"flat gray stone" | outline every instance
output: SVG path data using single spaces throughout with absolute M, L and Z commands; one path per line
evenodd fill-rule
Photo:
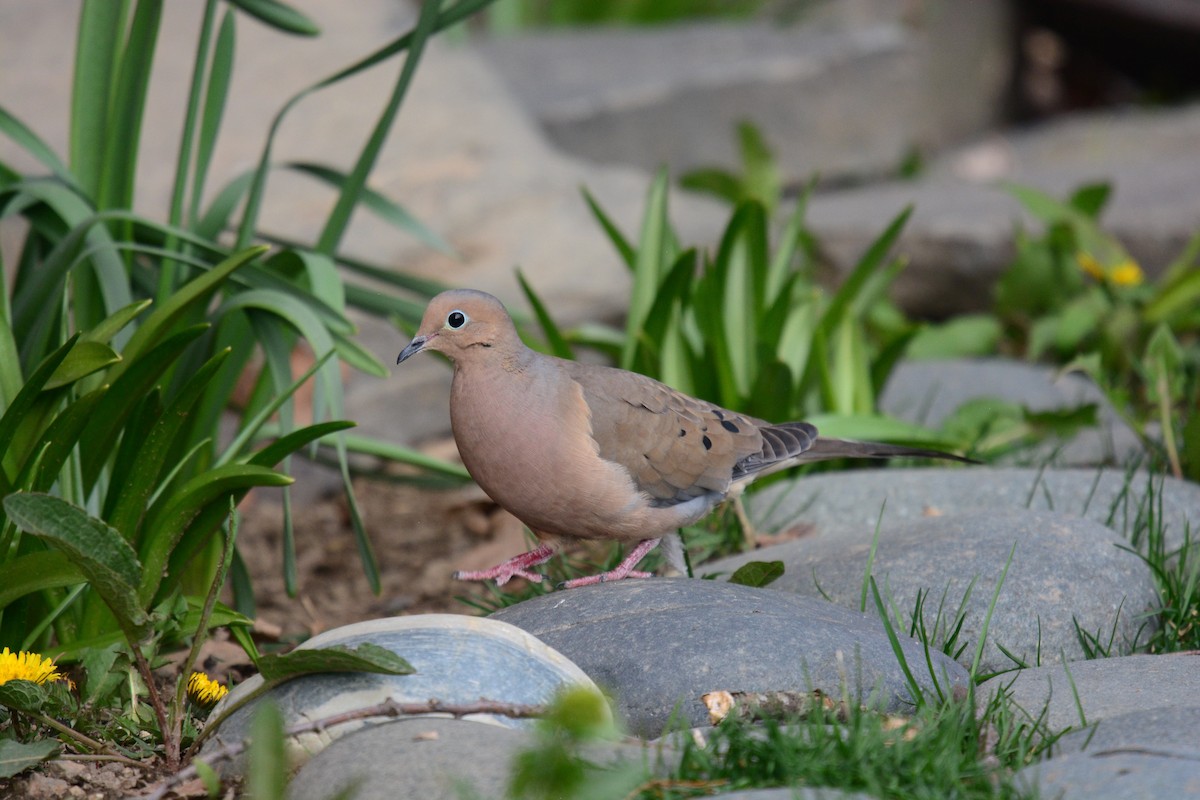
M 1053 759 L 1027 767 L 1016 775 L 1017 785 L 1041 797 L 1057 798 L 1061 800 L 1142 800 L 1146 798 L 1186 798 L 1200 796 L 1200 750 L 1192 749 L 1135 747 L 1085 752 Z
M 1129 714 L 1188 706 L 1200 706 L 1200 656 L 1185 653 L 1165 655 L 1139 655 L 1079 662 L 1028 669 L 1018 673 L 998 676 L 980 685 L 976 696 L 981 703 L 1003 690 L 1017 706 L 1035 718 L 1045 712 L 1045 725 L 1049 732 L 1059 732 L 1069 727 L 1080 727 Z
M 327 800 L 352 787 L 354 800 L 461 800 L 465 797 L 494 798 L 505 797 L 516 755 L 536 744 L 536 738 L 529 732 L 459 720 L 429 717 L 399 720 L 362 729 L 340 739 L 307 763 L 289 783 L 288 800 Z M 612 765 L 620 761 L 649 774 L 662 749 L 622 743 L 594 743 L 584 748 L 582 755 L 595 764 Z
M 994 594 L 1011 551 L 1014 556 L 994 607 L 979 669 L 982 675 L 1017 667 L 1003 649 L 1030 666 L 1084 658 L 1075 625 L 1105 642 L 1113 635 L 1113 650 L 1127 652 L 1145 631 L 1145 612 L 1157 606 L 1158 596 L 1150 570 L 1140 558 L 1120 548 L 1123 540 L 1099 523 L 1054 513 L 1013 510 L 887 522 L 881 527 L 872 570 L 882 597 L 907 630 L 919 592 L 925 594 L 922 617 L 938 646 L 952 630 L 960 608 L 965 617 L 954 649 L 963 648 L 958 662 L 969 668 Z M 855 533 L 804 538 L 707 564 L 702 573 L 730 573 L 747 561 L 784 561 L 785 574 L 768 587 L 813 598 L 822 597 L 851 608 L 858 608 L 875 532 L 866 526 Z M 876 609 L 868 594 L 867 609 Z
M 471 704 L 483 699 L 512 704 L 542 704 L 550 701 L 557 690 L 567 685 L 596 686 L 574 663 L 526 632 L 496 620 L 447 614 L 429 614 L 371 620 L 333 629 L 308 640 L 297 649 L 315 649 L 337 645 L 354 646 L 368 642 L 387 648 L 409 661 L 416 670 L 415 674 L 394 676 L 363 673 L 329 673 L 304 676 L 284 683 L 265 695 L 281 709 L 287 727 L 392 700 L 419 704 L 434 699 L 451 704 Z M 292 762 L 298 765 L 344 734 L 381 720 L 374 718 L 327 727 L 289 739 Z M 246 738 L 254 713 L 262 697 L 236 709 L 206 743 L 203 753 Z M 213 711 L 212 720 L 262 684 L 261 676 L 256 675 L 235 688 Z M 463 718 L 508 728 L 528 729 L 534 720 L 516 719 L 498 714 L 473 714 Z M 242 768 L 239 762 L 231 767 L 234 772 Z
M 1096 427 L 1079 431 L 1067 442 L 1052 440 L 1018 452 L 1007 461 L 1019 460 L 1027 464 L 1061 466 L 1089 466 L 1101 464 L 1121 464 L 1144 455 L 1145 450 L 1134 431 L 1116 414 L 1106 397 L 1089 379 L 1077 374 L 1059 375 L 1055 368 L 1002 358 L 904 361 L 893 371 L 879 399 L 880 411 L 892 416 L 936 428 L 966 401 L 986 398 L 1020 404 L 1032 411 L 1054 411 L 1094 404 L 1098 407 Z
M 1174 478 L 1137 472 L 1131 476 L 1114 469 L 1042 469 L 973 467 L 959 468 L 869 469 L 824 473 L 776 483 L 745 499 L 750 518 L 761 531 L 778 531 L 801 525 L 813 535 L 874 528 L 882 510 L 884 527 L 899 521 L 988 510 L 1049 510 L 1082 517 L 1104 524 L 1123 536 L 1136 529 L 1138 520 L 1161 506 L 1161 519 L 1169 548 L 1179 547 L 1189 526 L 1194 540 L 1200 533 L 1200 486 Z
M 878 620 L 820 600 L 712 581 L 662 578 L 624 581 L 552 593 L 498 611 L 491 617 L 522 627 L 569 657 L 615 697 L 617 712 L 629 729 L 642 737 L 659 735 L 673 721 L 693 727 L 709 723 L 700 695 L 717 690 L 761 692 L 820 690 L 835 698 L 848 691 L 852 700 L 891 710 L 909 708 L 912 700 L 895 655 Z M 945 692 L 966 688 L 967 672 L 947 657 L 932 655 L 936 678 Z M 900 639 L 907 659 L 922 687 L 932 688 L 922 649 L 914 640 Z
M 1067 733 L 1053 744 L 1055 757 L 1083 751 L 1090 753 L 1137 747 L 1153 750 L 1157 748 L 1200 749 L 1200 698 L 1195 698 L 1192 704 L 1135 711 L 1106 718 L 1083 729 Z M 1187 703 L 1186 698 L 1180 698 L 1180 702 Z

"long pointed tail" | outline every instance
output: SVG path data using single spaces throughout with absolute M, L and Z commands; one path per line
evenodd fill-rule
M 974 464 L 981 463 L 973 459 L 937 450 L 879 443 L 837 439 L 821 437 L 816 439 L 810 448 L 800 457 L 799 462 L 826 460 L 840 458 L 875 458 L 916 457 L 942 459 Z

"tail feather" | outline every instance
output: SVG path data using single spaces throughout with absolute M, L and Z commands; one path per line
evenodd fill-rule
M 837 439 L 821 437 L 816 439 L 808 450 L 798 459 L 796 463 L 843 458 L 876 458 L 915 457 L 941 459 L 974 464 L 981 463 L 973 459 L 937 450 L 879 443 Z

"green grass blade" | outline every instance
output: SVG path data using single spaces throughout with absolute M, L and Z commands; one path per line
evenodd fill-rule
M 189 283 L 156 308 L 138 329 L 123 351 L 126 365 L 134 363 L 141 353 L 161 338 L 190 311 L 196 308 L 203 308 L 216 291 L 233 272 L 249 263 L 267 250 L 265 246 L 247 248 L 236 253 Z M 114 380 L 120 376 L 119 366 L 109 377 Z
M 629 369 L 633 366 L 637 345 L 642 336 L 647 316 L 652 306 L 661 281 L 670 267 L 666 262 L 668 233 L 667 204 L 668 176 L 665 170 L 660 170 L 652 182 L 647 197 L 639 242 L 634 265 L 634 283 L 631 295 L 626 328 L 627 336 L 620 363 L 621 368 Z
M 201 93 L 217 4 L 217 0 L 206 0 L 194 62 L 177 159 L 168 219 L 171 225 L 179 227 L 183 223 L 185 198 L 187 193 L 189 168 L 192 160 L 197 118 L 200 112 Z M 167 259 L 160 264 L 157 296 L 159 300 L 165 299 L 174 290 L 176 283 L 175 266 L 173 260 Z
M 7 111 L 4 107 L 0 105 L 0 131 L 51 171 L 58 179 L 68 186 L 78 190 L 75 177 L 71 174 L 55 152 L 47 144 L 22 122 Z
M 457 258 L 458 255 L 451 245 L 435 232 L 422 223 L 403 207 L 389 198 L 364 185 L 359 188 L 358 204 L 371 211 L 382 220 L 392 226 L 411 235 L 419 241 L 443 254 Z M 310 176 L 337 189 L 343 193 L 351 188 L 350 175 L 326 166 L 307 162 L 291 162 L 282 166 Z
M 80 4 L 80 17 L 77 33 L 70 119 L 70 129 L 68 150 L 70 167 L 87 196 L 96 197 L 101 184 L 111 91 L 119 61 L 119 47 L 123 40 L 130 4 L 129 0 L 90 0 Z
M 222 517 L 228 512 L 229 498 L 257 486 L 266 487 L 280 487 L 292 484 L 294 479 L 258 465 L 230 464 L 203 472 L 188 481 L 169 497 L 162 499 L 147 515 L 141 553 L 144 566 L 137 594 L 146 605 L 152 600 L 162 580 L 164 567 L 190 524 L 207 508 L 216 508 Z
M 101 170 L 101 180 L 95 196 L 99 209 L 132 207 L 141 130 L 153 59 L 162 13 L 162 0 L 138 0 L 133 16 L 127 41 L 124 47 L 113 91 L 105 138 L 104 160 Z
M 229 0 L 230 3 L 279 31 L 302 36 L 318 36 L 321 32 L 318 25 L 298 10 L 277 0 Z
M 558 326 L 545 308 L 544 304 L 530 285 L 518 267 L 516 274 L 520 286 L 533 310 L 552 353 L 557 357 L 570 360 L 574 358 L 574 354 Z
M 433 33 L 441 5 L 441 0 L 424 0 L 420 12 L 399 78 L 387 103 L 353 169 L 346 178 L 338 199 L 315 246 L 316 251 L 330 255 L 338 250 L 341 242 L 370 173 L 385 142 L 423 54 L 426 42 Z
M 198 220 L 204 190 L 206 186 L 211 160 L 227 103 L 229 86 L 232 78 L 236 38 L 234 16 L 228 12 L 223 17 L 213 54 L 212 66 L 209 73 L 192 177 L 191 196 L 189 203 L 189 224 L 194 228 Z
M 118 436 L 140 400 L 161 380 L 163 375 L 176 363 L 183 351 L 210 327 L 206 324 L 191 327 L 169 337 L 141 356 L 111 382 L 111 388 L 100 401 L 94 418 L 80 437 L 80 456 L 83 484 L 89 490 L 95 483 L 112 452 Z M 127 360 L 116 366 L 132 363 Z
M 587 204 L 592 213 L 613 244 L 622 260 L 631 271 L 635 271 L 636 257 L 636 250 L 602 208 L 592 194 L 583 188 L 582 193 Z

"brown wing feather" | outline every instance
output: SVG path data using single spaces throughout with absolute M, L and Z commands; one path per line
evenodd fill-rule
M 623 466 L 632 475 L 638 487 L 661 505 L 673 505 L 713 491 L 725 494 L 744 459 L 764 452 L 764 441 L 759 427 L 771 428 L 767 423 L 734 413 L 676 392 L 660 382 L 638 374 L 592 365 L 564 361 L 564 367 L 582 389 L 592 415 L 592 434 L 598 444 L 601 457 Z

